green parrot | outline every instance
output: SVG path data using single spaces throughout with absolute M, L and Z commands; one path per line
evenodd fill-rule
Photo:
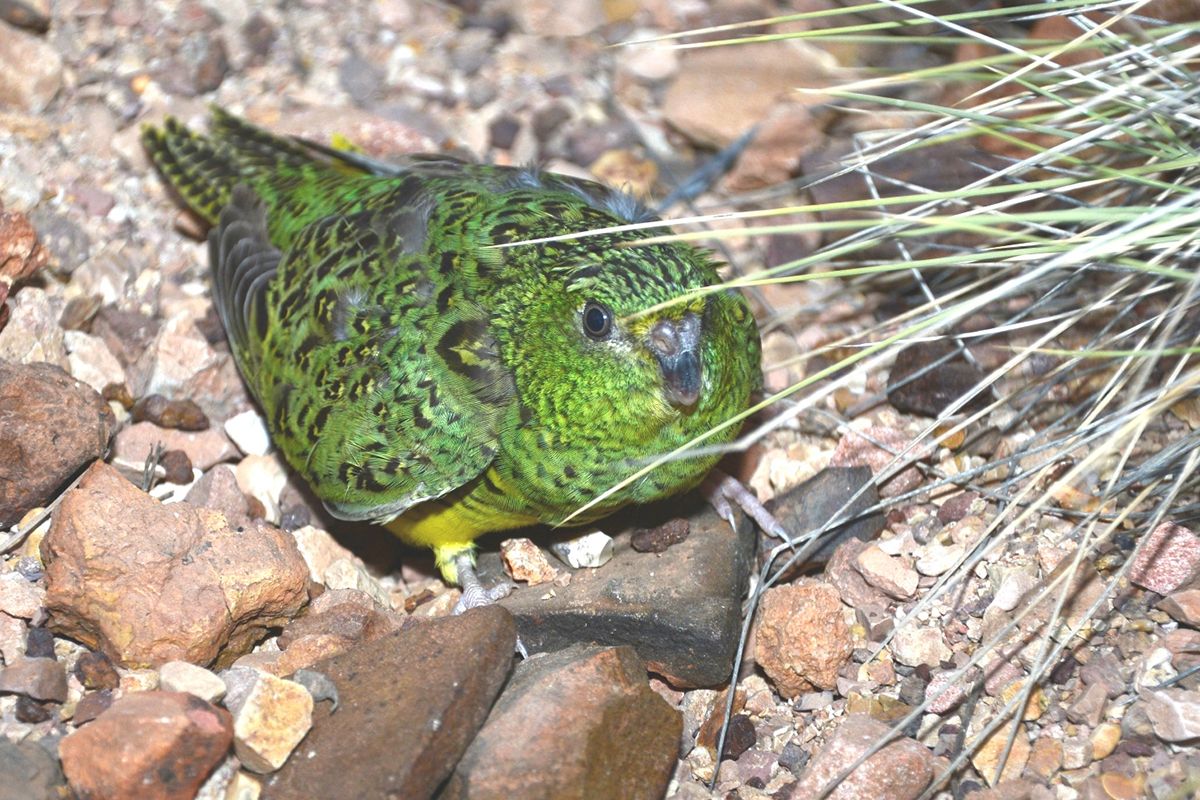
M 720 282 L 710 254 L 686 244 L 638 244 L 648 232 L 623 230 L 567 239 L 555 237 L 654 219 L 630 197 L 589 181 L 525 169 L 470 164 L 442 156 L 416 156 L 396 165 L 271 134 L 216 109 L 207 136 L 192 132 L 173 119 L 143 130 L 143 145 L 167 181 L 212 227 L 209 244 L 215 303 L 236 361 L 280 451 L 337 518 L 382 523 L 408 543 L 431 547 L 444 578 L 464 588 L 460 609 L 491 602 L 509 587 L 482 588 L 474 569 L 474 539 L 486 533 L 542 523 L 557 524 L 646 465 L 743 411 L 761 383 L 760 340 L 748 303 L 737 291 L 691 292 Z M 659 500 L 702 484 L 718 458 L 708 454 L 669 460 L 568 520 L 586 524 L 629 504 Z M 744 507 L 772 534 L 780 529 L 749 491 L 731 478 L 718 476 L 704 484 L 721 514 L 732 520 L 729 499 Z M 705 443 L 724 444 L 737 436 L 739 426 L 728 426 Z

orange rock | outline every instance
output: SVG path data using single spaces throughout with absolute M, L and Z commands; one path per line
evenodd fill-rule
M 859 800 L 863 798 L 887 798 L 891 800 L 912 800 L 920 795 L 933 777 L 933 754 L 913 739 L 901 738 L 887 745 L 858 766 L 827 795 L 828 800 Z M 816 754 L 792 791 L 792 798 L 815 798 L 851 764 L 879 741 L 892 733 L 888 724 L 863 715 L 851 715 L 846 717 L 833 736 Z
M 814 688 L 835 689 L 838 670 L 849 658 L 853 649 L 853 637 L 845 619 L 837 590 L 825 582 L 807 581 L 791 585 L 773 587 L 764 595 L 757 632 L 756 659 L 784 698 L 791 699 Z
M 127 666 L 157 665 L 173 660 L 223 667 L 250 649 L 271 629 L 288 623 L 307 602 L 308 569 L 289 534 L 259 522 L 232 527 L 222 513 L 180 503 L 164 506 L 138 489 L 107 464 L 97 463 L 85 474 L 78 487 L 66 494 L 40 547 L 47 575 L 47 604 L 52 628 Z
M 682 725 L 681 715 L 649 687 L 645 667 L 632 648 L 579 645 L 523 661 L 439 797 L 480 800 L 519 797 L 656 799 L 662 797 L 675 767 Z
M 78 796 L 106 800 L 135 797 L 139 800 L 191 800 L 208 774 L 224 759 L 232 740 L 232 725 L 229 713 L 187 693 L 154 691 L 132 694 L 118 699 L 92 722 L 64 738 L 58 746 L 67 780 Z

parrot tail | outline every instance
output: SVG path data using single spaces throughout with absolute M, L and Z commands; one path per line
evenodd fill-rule
M 287 170 L 309 166 L 315 162 L 312 154 L 298 143 L 269 134 L 218 108 L 213 107 L 209 135 L 194 133 L 173 117 L 166 118 L 161 127 L 147 125 L 142 129 L 141 140 L 146 151 L 155 165 L 188 206 L 215 226 L 221 211 L 230 201 L 234 187 L 241 182 L 270 198 L 272 178 Z

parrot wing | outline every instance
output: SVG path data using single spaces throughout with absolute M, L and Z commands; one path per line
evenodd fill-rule
M 424 259 L 420 204 L 371 209 L 321 219 L 303 228 L 284 254 L 268 242 L 265 205 L 248 186 L 238 185 L 210 237 L 216 303 L 239 367 L 259 398 L 275 441 L 311 484 L 333 515 L 343 519 L 386 522 L 413 506 L 455 490 L 480 475 L 495 458 L 499 422 L 515 395 L 511 376 L 500 360 L 486 315 L 455 289 L 456 275 L 433 269 Z

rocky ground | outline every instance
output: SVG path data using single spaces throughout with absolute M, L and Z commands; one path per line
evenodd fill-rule
M 902 116 L 839 117 L 818 91 L 859 68 L 934 63 L 945 54 L 848 44 L 824 49 L 789 41 L 700 51 L 607 45 L 782 13 L 768 0 L 414 2 L 296 3 L 0 0 L 0 531 L 5 531 L 0 586 L 0 797 L 166 798 L 479 797 L 810 798 L 865 756 L 831 797 L 871 798 L 1187 798 L 1200 786 L 1200 634 L 1200 535 L 1164 520 L 1115 579 L 1134 537 L 1085 551 L 1069 516 L 1088 501 L 1065 492 L 990 548 L 997 496 L 935 482 L 935 476 L 1021 457 L 1020 437 L 925 448 L 899 473 L 888 462 L 999 355 L 952 361 L 933 376 L 919 370 L 947 354 L 936 343 L 907 349 L 886 374 L 864 376 L 856 392 L 832 396 L 823 415 L 779 429 L 733 467 L 796 534 L 824 525 L 850 498 L 855 520 L 759 598 L 745 651 L 737 650 L 747 594 L 769 549 L 747 522 L 736 531 L 694 501 L 628 512 L 602 526 L 608 537 L 491 541 L 480 566 L 522 584 L 501 606 L 450 617 L 458 592 L 440 583 L 427 554 L 403 549 L 380 531 L 328 519 L 276 456 L 239 379 L 208 298 L 206 257 L 196 221 L 175 206 L 138 145 L 139 124 L 171 114 L 199 126 L 213 102 L 271 128 L 324 141 L 340 133 L 382 159 L 413 151 L 449 151 L 499 163 L 537 163 L 660 198 L 757 123 L 758 135 L 707 192 L 674 215 L 800 202 L 793 189 L 770 189 L 842 152 L 855 130 L 907 124 Z M 873 324 L 871 299 L 822 281 L 763 287 L 751 296 L 764 323 L 768 391 L 805 376 L 793 357 Z M 813 250 L 817 236 L 726 239 L 733 270 L 782 263 Z M 1157 448 L 1200 424 L 1194 402 L 1165 415 L 1146 437 Z M 1049 670 L 1037 670 L 1044 642 L 1065 642 Z M 862 195 L 831 181 L 822 201 Z M 533 657 L 513 658 L 518 636 Z

